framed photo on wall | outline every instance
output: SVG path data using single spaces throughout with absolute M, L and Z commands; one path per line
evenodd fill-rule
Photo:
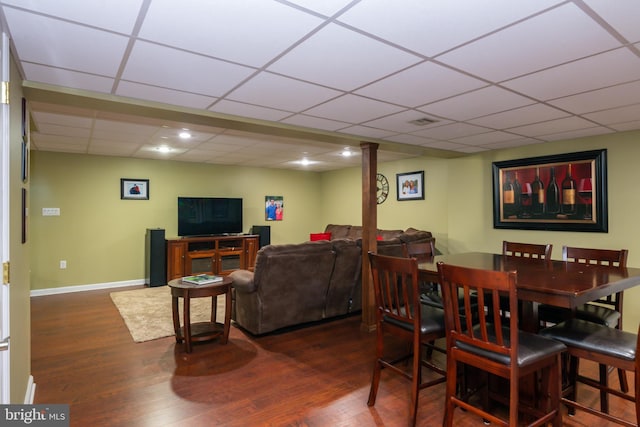
M 279 221 L 283 220 L 284 211 L 284 207 L 283 196 L 265 196 L 265 221 Z
M 412 200 L 422 200 L 425 198 L 424 191 L 424 171 L 417 171 L 413 172 L 396 174 L 397 186 L 397 201 Z
M 139 179 L 121 178 L 121 199 L 144 200 L 149 200 L 149 179 Z
M 493 194 L 494 228 L 573 231 L 608 232 L 606 149 L 589 151 L 496 162 L 493 163 Z

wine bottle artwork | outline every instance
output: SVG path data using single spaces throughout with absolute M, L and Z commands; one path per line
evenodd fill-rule
M 540 178 L 540 174 L 539 167 L 537 167 L 534 181 L 531 184 L 531 189 L 532 193 L 531 198 L 531 211 L 534 216 L 539 216 L 544 213 L 545 201 L 545 196 L 544 185 Z
M 531 218 L 532 214 L 532 186 L 529 182 L 522 184 L 521 199 L 521 215 L 520 213 L 521 218 Z
M 556 181 L 555 172 L 555 167 L 550 167 L 550 181 L 546 191 L 546 205 L 545 212 L 549 214 L 558 214 L 560 211 L 560 193 L 558 185 Z
M 575 215 L 577 211 L 576 198 L 576 182 L 573 178 L 571 174 L 571 164 L 568 164 L 567 173 L 561 185 L 562 189 L 562 201 L 561 212 L 566 215 Z
M 583 218 L 589 220 L 593 218 L 592 211 L 592 201 L 593 197 L 592 190 L 592 182 L 591 178 L 584 178 L 579 181 L 578 187 L 578 194 L 580 198 L 584 205 L 584 213 Z
M 510 179 L 509 175 L 505 172 L 505 180 L 502 191 L 503 195 L 503 217 L 508 218 L 514 215 L 515 209 L 515 197 L 513 184 Z
M 581 152 L 557 154 L 492 162 L 493 203 L 493 224 L 495 229 L 513 229 L 528 230 L 608 232 L 607 157 L 607 150 L 593 150 Z

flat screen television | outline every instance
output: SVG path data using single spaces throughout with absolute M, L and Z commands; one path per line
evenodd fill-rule
M 243 200 L 239 198 L 186 197 L 178 197 L 178 236 L 200 236 L 234 234 L 243 233 Z

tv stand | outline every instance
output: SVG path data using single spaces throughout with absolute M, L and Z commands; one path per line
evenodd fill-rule
M 216 236 L 186 237 L 167 239 L 167 281 L 191 275 L 200 274 L 227 275 L 237 269 L 253 270 L 259 246 L 259 235 L 226 235 L 224 236 Z

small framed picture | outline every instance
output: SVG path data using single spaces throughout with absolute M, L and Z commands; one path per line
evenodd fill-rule
M 121 199 L 145 200 L 149 199 L 149 179 L 137 179 L 121 178 Z
M 424 171 L 417 171 L 413 172 L 396 174 L 397 180 L 397 201 L 414 200 L 424 200 L 425 196 L 424 191 Z
M 283 196 L 265 196 L 265 221 L 282 221 L 284 213 L 284 205 Z

